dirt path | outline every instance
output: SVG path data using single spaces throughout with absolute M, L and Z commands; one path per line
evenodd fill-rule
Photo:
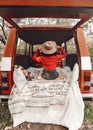
M 23 123 L 20 125 L 14 128 L 11 126 L 5 128 L 5 130 L 68 130 L 68 129 L 62 126 L 58 125 L 47 124 L 35 123 L 30 123 L 24 122 L 26 123 Z
M 14 128 L 11 126 L 8 127 L 8 126 L 3 130 L 68 130 L 68 129 L 62 126 L 58 125 L 47 124 L 35 123 L 31 123 L 27 122 L 29 123 L 26 122 L 24 123 L 23 123 L 20 125 Z M 93 130 L 93 125 L 82 125 L 82 127 L 78 130 Z

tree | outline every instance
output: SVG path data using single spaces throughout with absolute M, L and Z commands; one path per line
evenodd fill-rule
M 0 42 L 4 44 L 6 43 L 7 37 L 7 32 L 9 28 L 8 24 L 4 21 L 4 19 L 0 17 L 0 29 L 1 27 L 0 32 Z

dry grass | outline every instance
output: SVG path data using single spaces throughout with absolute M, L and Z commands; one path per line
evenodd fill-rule
M 84 124 L 93 125 L 93 100 L 92 102 L 90 101 L 85 101 L 85 111 Z

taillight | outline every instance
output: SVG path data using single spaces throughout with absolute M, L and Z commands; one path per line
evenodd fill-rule
M 89 91 L 91 86 L 91 72 L 89 71 L 85 71 L 84 74 L 84 89 L 85 91 Z

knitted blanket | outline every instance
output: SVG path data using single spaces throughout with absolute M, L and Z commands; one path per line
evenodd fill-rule
M 69 71 L 68 69 L 62 70 L 58 68 L 58 72 L 59 70 L 63 75 L 64 73 L 64 79 L 62 80 L 37 80 L 36 78 L 31 81 L 26 81 L 25 78 L 20 69 L 15 70 L 14 73 L 14 84 L 11 93 L 9 97 L 9 102 L 8 100 L 9 108 L 10 112 L 13 119 L 13 123 L 14 127 L 20 124 L 25 121 L 29 122 L 44 123 L 56 124 L 65 126 L 71 130 L 77 130 L 81 125 L 83 120 L 84 114 L 84 106 L 81 94 L 79 89 L 77 80 L 78 76 L 78 72 L 77 65 L 76 68 L 72 71 L 74 72 Z M 39 69 L 34 70 L 34 68 L 33 67 L 33 71 L 37 72 L 37 70 L 41 72 Z M 36 75 L 36 74 L 37 73 L 33 74 Z

